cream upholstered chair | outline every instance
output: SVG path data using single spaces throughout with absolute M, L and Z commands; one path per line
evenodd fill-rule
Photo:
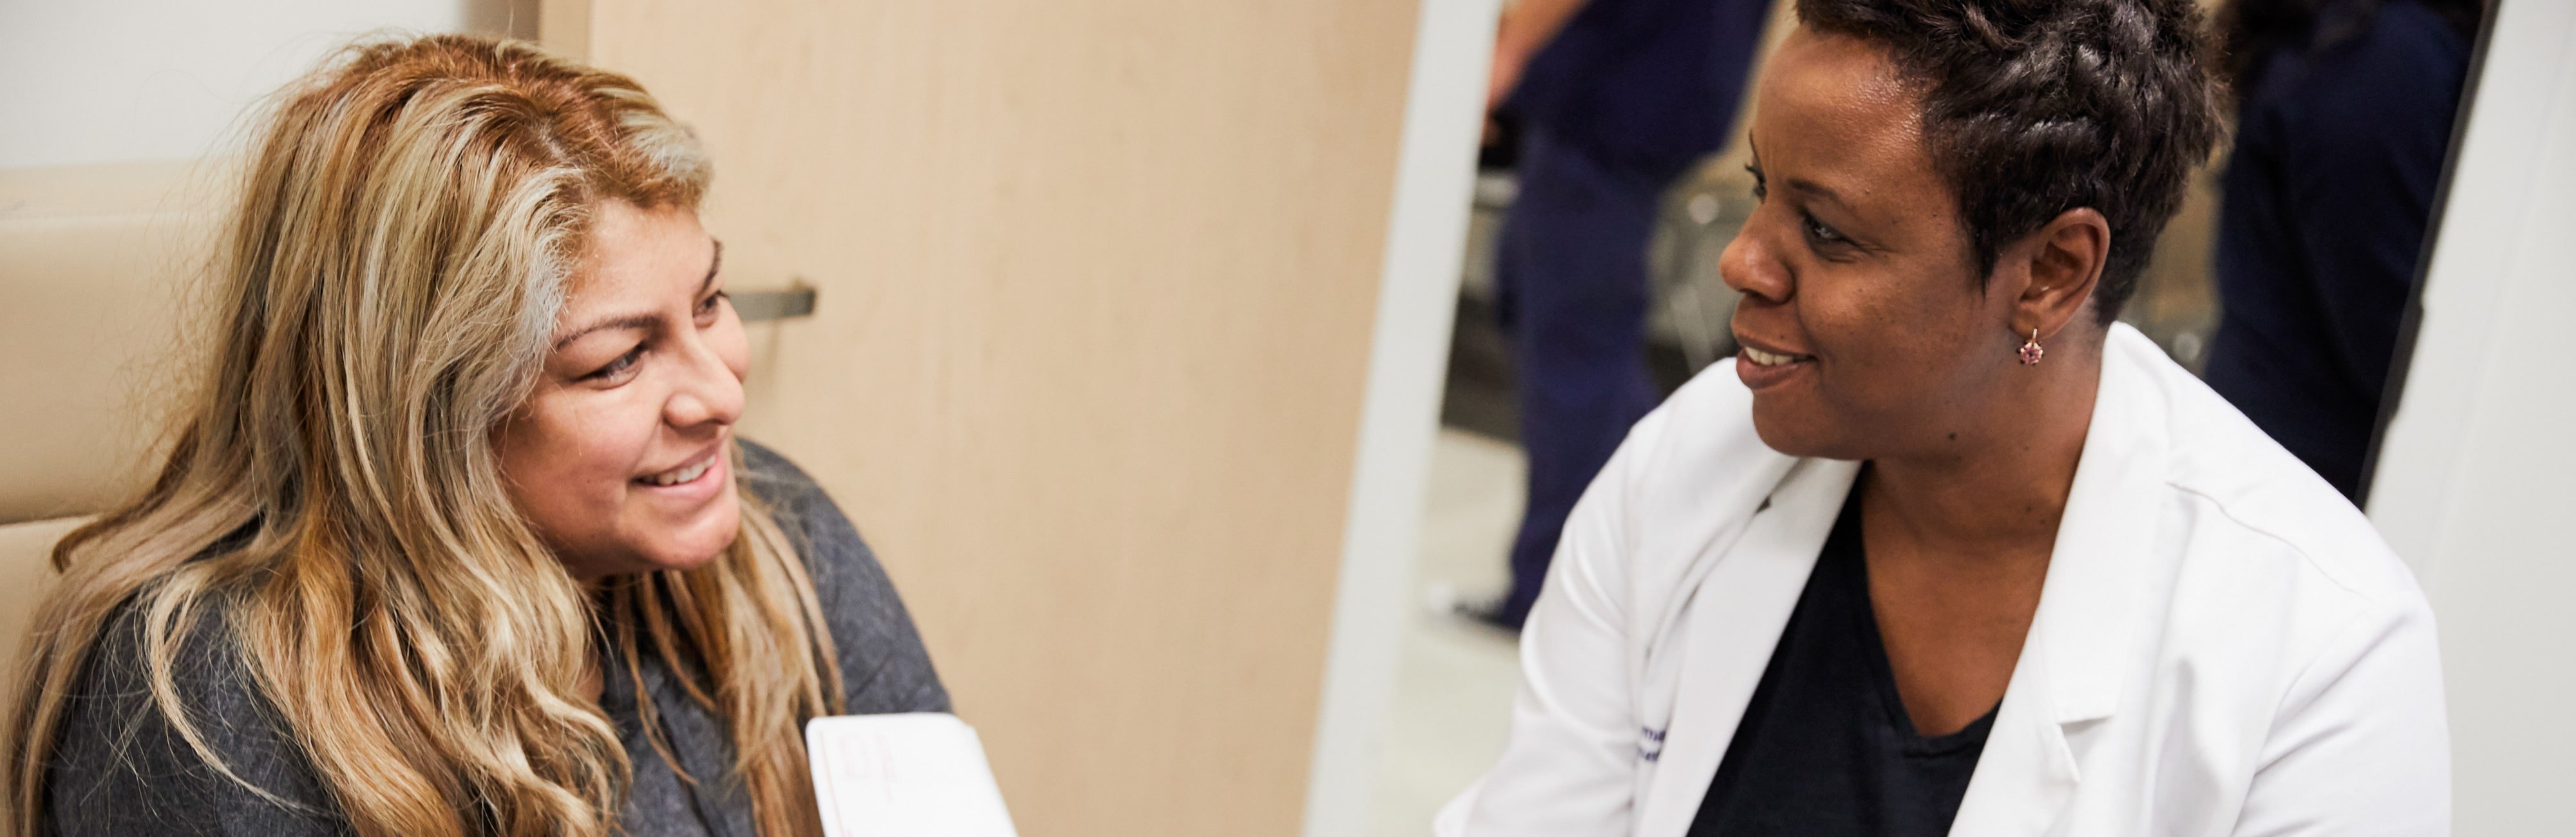
M 8 678 L 16 677 L 20 653 L 33 609 L 55 574 L 46 560 L 53 544 L 87 517 L 70 517 L 0 525 L 0 620 L 0 648 L 5 648 L 9 656 Z M 11 699 L 0 693 L 0 705 L 4 705 Z M 15 692 L 16 682 L 7 680 L 11 693 Z
M 179 295 L 205 251 L 217 166 L 180 162 L 0 170 L 0 659 L 6 660 L 0 695 L 14 695 L 22 647 L 32 609 L 55 575 L 47 559 L 62 534 L 139 487 L 156 449 L 180 317 Z

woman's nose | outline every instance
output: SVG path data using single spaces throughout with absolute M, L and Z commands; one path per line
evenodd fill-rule
M 686 428 L 709 424 L 730 425 L 739 419 L 745 399 L 742 381 L 717 352 L 702 341 L 692 341 L 681 377 L 665 407 L 665 421 L 673 427 Z
M 1794 285 L 1784 265 L 1775 257 L 1762 212 L 1757 211 L 1722 251 L 1719 266 L 1720 279 L 1730 288 L 1742 294 L 1775 304 L 1786 301 L 1793 291 Z

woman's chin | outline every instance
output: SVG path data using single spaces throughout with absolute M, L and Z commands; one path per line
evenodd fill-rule
M 1754 399 L 1752 414 L 1755 431 L 1765 445 L 1775 451 L 1790 456 L 1813 456 L 1815 426 L 1812 417 L 1802 415 L 1775 402 L 1781 399 L 1776 397 L 1768 401 L 1758 392 Z
M 668 537 L 655 539 L 653 543 L 640 545 L 639 552 L 654 570 L 692 570 L 716 560 L 731 546 L 738 535 L 739 514 L 724 514 L 722 520 L 706 521 L 679 531 L 671 532 Z
M 1756 433 L 1765 445 L 1776 452 L 1793 457 L 1856 460 L 1869 458 L 1870 445 L 1852 443 L 1852 434 L 1842 432 L 1840 423 L 1820 411 L 1803 409 L 1807 405 L 1792 403 L 1783 398 L 1767 404 L 1762 394 L 1757 394 L 1752 414 Z
M 722 555 L 739 534 L 740 507 L 735 498 L 735 487 L 729 483 L 721 486 L 715 498 L 695 512 L 654 521 L 655 525 L 640 527 L 638 542 L 632 544 L 632 550 L 655 570 L 687 570 L 702 566 Z
M 661 522 L 657 525 L 628 527 L 617 536 L 618 544 L 608 552 L 616 557 L 602 563 L 612 564 L 604 574 L 624 574 L 666 571 L 686 571 L 704 566 L 722 556 L 738 536 L 739 512 L 734 508 L 722 508 L 689 520 Z

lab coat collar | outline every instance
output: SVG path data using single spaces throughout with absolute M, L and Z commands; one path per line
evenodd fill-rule
M 2112 716 L 2122 693 L 2139 606 L 2142 579 L 2155 533 L 2153 506 L 2164 483 L 2164 406 L 2144 360 L 2162 361 L 2161 351 L 2148 342 L 2144 351 L 2157 353 L 2153 359 L 2138 358 L 2138 345 L 2147 339 L 2125 324 L 2117 324 L 2105 342 L 2103 365 L 2090 427 L 2060 524 L 2039 606 L 2023 654 L 2036 653 L 2045 661 L 2046 716 L 2063 725 Z
M 1681 642 L 1665 743 L 1645 788 L 1645 798 L 1664 801 L 1642 807 L 1633 834 L 1639 837 L 1680 837 L 1687 832 L 1761 677 L 1860 467 L 1856 462 L 1804 458 L 1785 470 L 1736 539 L 1701 548 L 1707 575 L 1685 583 L 1694 600 L 1684 624 L 1665 634 Z M 1749 464 L 1761 464 L 1764 456 L 1786 458 L 1765 448 L 1744 453 Z
M 2007 835 L 2047 833 L 2082 779 L 2078 767 L 2086 733 L 2117 712 L 2134 646 L 2142 582 L 2155 532 L 2151 505 L 2164 481 L 2164 406 L 2148 363 L 2162 361 L 2161 350 L 2122 323 L 2109 334 L 2090 427 L 2060 524 L 2040 602 L 1989 739 L 1950 833 Z

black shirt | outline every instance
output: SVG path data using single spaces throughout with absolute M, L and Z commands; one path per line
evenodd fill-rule
M 1688 837 L 1795 835 L 1801 837 L 1942 835 L 1948 832 L 1996 715 L 1992 710 L 1956 733 L 1929 739 L 1916 732 L 1898 694 L 1869 598 L 1857 485 L 1837 519 L 1700 807 Z

